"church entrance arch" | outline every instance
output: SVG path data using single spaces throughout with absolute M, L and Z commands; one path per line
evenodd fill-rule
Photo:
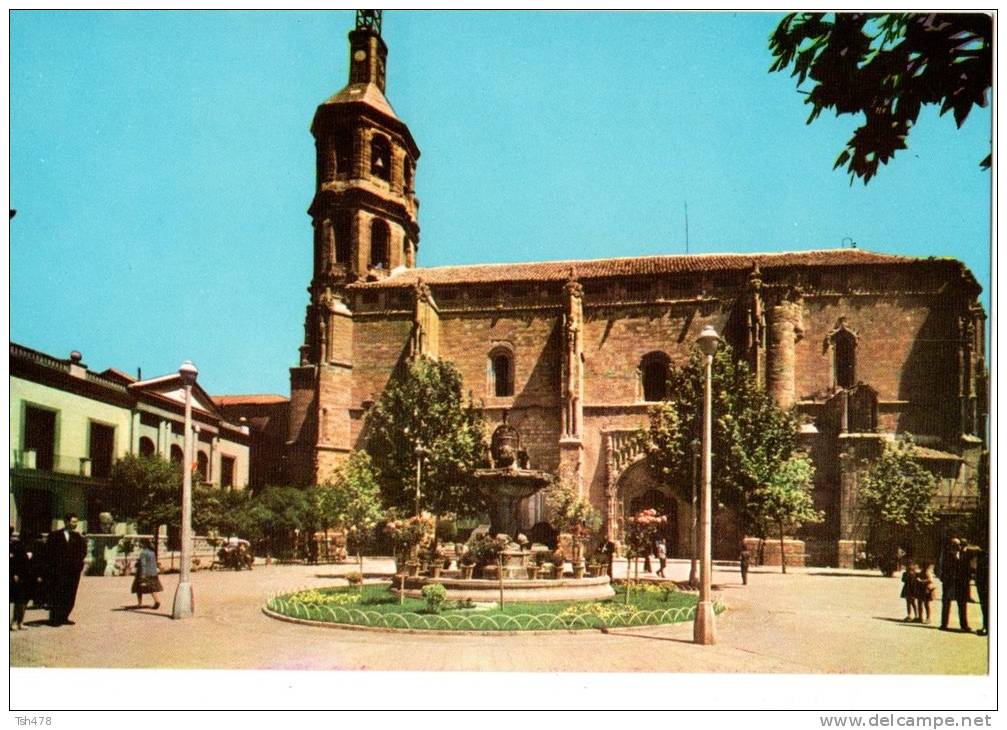
M 617 497 L 625 511 L 624 515 L 626 519 L 644 509 L 655 509 L 658 514 L 667 516 L 668 520 L 663 529 L 659 530 L 657 536 L 665 539 L 669 557 L 687 557 L 689 550 L 688 532 L 689 506 L 677 497 L 668 486 L 660 484 L 645 461 L 641 460 L 628 467 L 619 478 L 617 485 Z

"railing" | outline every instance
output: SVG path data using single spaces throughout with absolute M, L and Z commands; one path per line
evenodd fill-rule
M 25 450 L 11 450 L 11 467 L 17 469 L 87 477 L 92 477 L 92 463 L 90 458 L 65 455 L 53 455 L 49 464 L 44 457 L 40 458 L 38 451 L 30 448 Z
M 70 368 L 69 362 L 55 358 L 50 356 L 10 342 L 10 357 L 29 360 L 48 368 L 69 372 Z

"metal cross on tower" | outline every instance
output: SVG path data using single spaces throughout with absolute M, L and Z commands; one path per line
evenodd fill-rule
M 382 14 L 382 10 L 356 10 L 356 22 L 355 26 L 357 30 L 362 29 L 369 29 L 375 32 L 379 37 L 381 34 Z

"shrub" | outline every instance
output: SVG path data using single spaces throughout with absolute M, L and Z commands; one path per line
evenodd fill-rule
M 352 586 L 360 586 L 363 581 L 363 577 L 361 573 L 355 571 L 353 572 L 347 573 L 345 577 L 348 583 Z
M 439 613 L 447 597 L 447 592 L 444 586 L 438 583 L 432 583 L 423 587 L 421 594 L 426 601 L 428 610 L 434 613 Z
M 475 564 L 479 566 L 484 566 L 496 564 L 498 556 L 503 549 L 503 545 L 495 538 L 485 535 L 480 535 L 471 541 L 467 555 L 470 555 L 475 560 Z

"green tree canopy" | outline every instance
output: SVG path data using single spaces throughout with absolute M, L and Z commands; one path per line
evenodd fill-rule
M 110 476 L 110 506 L 116 519 L 135 520 L 140 530 L 154 532 L 161 524 L 180 525 L 181 472 L 178 465 L 159 457 L 145 457 L 128 454 L 113 465 Z
M 914 553 L 915 541 L 924 528 L 934 523 L 936 519 L 932 501 L 937 489 L 937 479 L 914 458 L 911 437 L 887 446 L 885 453 L 872 467 L 860 487 L 858 495 L 858 505 L 868 524 L 868 549 L 884 573 L 895 569 L 894 557 L 900 545 L 910 556 Z
M 380 489 L 369 455 L 363 451 L 353 451 L 348 458 L 335 472 L 331 481 L 322 486 L 325 496 L 324 500 L 336 523 L 345 528 L 352 547 L 356 550 L 358 558 L 361 562 L 361 547 L 383 516 Z
M 809 124 L 828 108 L 839 114 L 862 114 L 864 119 L 835 161 L 835 168 L 845 165 L 853 178 L 862 178 L 865 184 L 905 145 L 907 137 L 923 106 L 938 105 L 942 115 L 951 110 L 960 128 L 974 106 L 985 107 L 992 82 L 992 17 L 986 13 L 927 14 L 791 13 L 782 20 L 771 36 L 770 49 L 774 57 L 771 73 L 791 68 L 799 89 L 809 79 L 814 83 L 804 102 L 812 106 Z M 989 168 L 992 156 L 986 156 L 981 167 Z
M 369 415 L 367 425 L 367 450 L 377 471 L 381 492 L 386 504 L 414 512 L 415 502 L 417 445 L 423 448 L 421 484 L 422 508 L 436 515 L 451 513 L 466 516 L 484 511 L 483 502 L 473 484 L 473 472 L 482 463 L 484 451 L 482 414 L 470 401 L 466 404 L 463 398 L 461 375 L 450 362 L 422 357 L 414 361 L 406 371 L 393 377 Z
M 733 509 L 742 521 L 745 531 L 758 529 L 757 514 L 753 501 L 758 489 L 769 483 L 772 478 L 792 456 L 796 447 L 797 420 L 793 413 L 778 409 L 765 391 L 758 386 L 746 363 L 735 361 L 730 348 L 724 345 L 715 353 L 712 370 L 712 483 L 714 500 Z M 667 392 L 669 399 L 651 408 L 649 429 L 641 434 L 649 463 L 668 485 L 678 490 L 684 499 L 690 494 L 694 468 L 692 442 L 701 437 L 702 427 L 704 369 L 703 357 L 697 350 L 685 366 L 670 368 Z
M 768 534 L 770 525 L 775 528 L 780 541 L 781 571 L 786 573 L 786 562 L 784 548 L 784 538 L 787 531 L 796 529 L 807 523 L 816 523 L 824 521 L 824 512 L 815 509 L 812 495 L 814 467 L 804 455 L 794 455 L 772 472 L 768 480 L 757 489 L 749 501 L 753 515 L 753 523 L 758 526 L 758 533 L 762 538 Z

